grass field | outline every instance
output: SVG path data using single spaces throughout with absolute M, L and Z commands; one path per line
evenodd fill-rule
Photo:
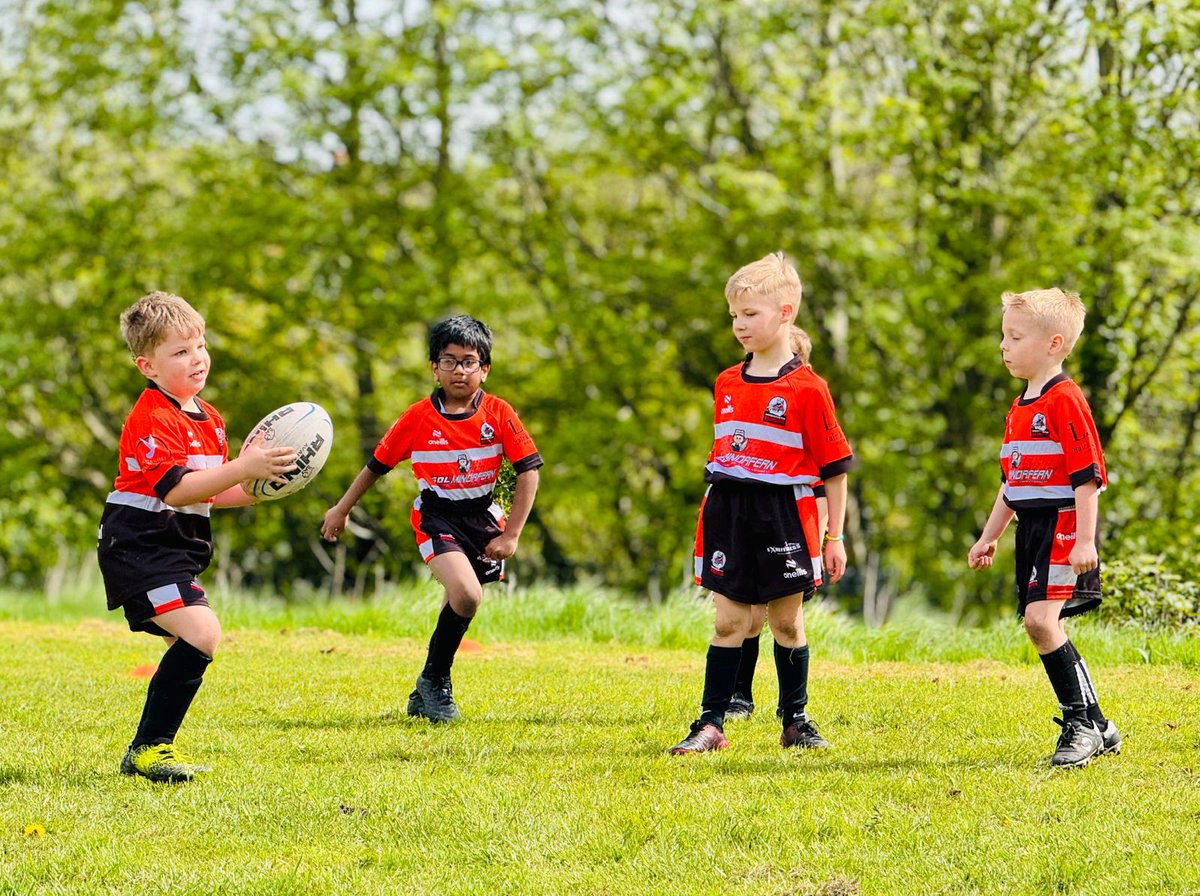
M 164 786 L 115 774 L 135 722 L 146 684 L 130 672 L 159 658 L 162 643 L 90 613 L 99 598 L 47 604 L 36 595 L 0 595 L 0 894 L 331 894 L 336 893 L 725 894 L 1200 893 L 1195 855 L 1200 823 L 1200 665 L 1194 640 L 1085 623 L 1074 634 L 1097 679 L 1104 707 L 1127 735 L 1125 752 L 1077 771 L 1051 771 L 1045 762 L 1056 736 L 1050 687 L 1015 622 L 969 631 L 913 620 L 871 632 L 830 613 L 812 613 L 812 712 L 835 747 L 824 753 L 783 752 L 777 745 L 772 661 L 764 648 L 755 718 L 728 725 L 732 748 L 719 754 L 673 758 L 664 751 L 684 733 L 697 708 L 711 609 L 681 596 L 658 610 L 606 600 L 586 591 L 518 593 L 489 598 L 469 636 L 480 648 L 459 654 L 454 678 L 465 721 L 443 727 L 408 719 L 402 712 L 436 608 L 436 593 L 425 588 L 370 605 L 318 604 L 292 609 L 217 596 L 227 636 L 178 742 L 214 770 L 192 785 Z

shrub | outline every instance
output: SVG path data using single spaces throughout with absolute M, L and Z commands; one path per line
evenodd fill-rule
M 1193 558 L 1139 553 L 1120 560 L 1105 562 L 1102 567 L 1104 596 L 1102 613 L 1106 619 L 1134 622 L 1148 627 L 1189 628 L 1200 626 L 1200 564 Z

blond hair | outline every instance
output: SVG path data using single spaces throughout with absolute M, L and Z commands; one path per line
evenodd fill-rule
M 1023 311 L 1031 317 L 1050 334 L 1059 334 L 1063 336 L 1065 352 L 1070 353 L 1083 331 L 1086 309 L 1078 294 L 1055 287 L 1016 293 L 1009 291 L 1002 293 L 1002 303 L 1005 310 L 1013 309 Z
M 790 335 L 791 350 L 798 356 L 803 364 L 808 364 L 810 360 L 812 348 L 812 342 L 808 333 L 803 329 L 796 325 L 792 325 Z
M 194 333 L 203 333 L 205 329 L 204 319 L 187 301 L 176 295 L 161 291 L 154 291 L 142 297 L 122 313 L 120 320 L 121 335 L 134 357 L 147 356 L 174 332 L 188 336 Z
M 791 303 L 794 315 L 799 308 L 803 292 L 802 284 L 796 269 L 782 251 L 777 251 L 742 267 L 730 277 L 725 286 L 725 297 L 730 303 L 736 299 L 758 296 L 784 304 Z

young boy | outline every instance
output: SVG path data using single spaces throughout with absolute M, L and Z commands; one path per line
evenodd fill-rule
M 981 536 L 968 555 L 971 569 L 991 567 L 999 537 L 1016 514 L 1016 586 L 1019 610 L 1029 637 L 1040 655 L 1064 716 L 1053 720 L 1063 728 L 1050 764 L 1062 767 L 1084 766 L 1100 753 L 1119 752 L 1122 739 L 1114 723 L 1103 716 L 1087 666 L 1065 632 L 1063 619 L 1096 608 L 1101 602 L 1097 525 L 1098 493 L 1106 487 L 1105 463 L 1090 409 L 1079 387 L 1061 371 L 1084 327 L 1085 308 L 1077 295 L 1056 288 L 1004 294 L 1001 350 L 1004 363 L 1013 376 L 1028 381 L 1023 393 L 1015 399 L 1009 411 L 1000 458 L 1002 483 Z
M 442 606 L 428 648 L 426 662 L 408 699 L 407 714 L 440 723 L 461 718 L 452 693 L 451 668 L 456 652 L 482 600 L 482 585 L 502 579 L 505 560 L 516 553 L 519 536 L 532 508 L 542 461 L 533 441 L 510 405 L 480 388 L 490 372 L 492 336 L 488 326 L 471 317 L 461 314 L 433 326 L 429 340 L 430 368 L 437 386 L 432 395 L 408 407 L 382 437 L 372 456 L 337 504 L 326 512 L 322 527 L 322 537 L 333 542 L 345 529 L 349 513 L 364 493 L 400 462 L 410 457 L 420 490 L 410 517 L 421 555 L 444 590 Z M 502 460 L 508 458 L 517 475 L 508 521 L 492 497 Z
M 822 582 L 826 568 L 832 582 L 844 575 L 846 560 L 842 537 L 847 489 L 846 473 L 853 463 L 851 449 L 838 423 L 827 385 L 792 351 L 791 330 L 802 296 L 800 277 L 783 253 L 773 253 L 738 270 L 724 287 L 735 336 L 747 354 L 743 362 L 722 372 L 715 384 L 715 440 L 705 471 L 709 487 L 701 506 L 695 557 L 697 582 L 713 592 L 716 607 L 715 632 L 707 656 L 701 714 L 682 741 L 670 749 L 676 755 L 726 748 L 724 721 L 734 689 L 744 641 L 751 632 L 755 604 L 765 604 L 775 642 L 774 653 L 779 686 L 783 747 L 828 747 L 806 711 L 809 652 L 803 621 L 803 604 Z M 824 480 L 830 509 L 823 565 L 813 485 Z
M 753 699 L 753 682 L 760 651 L 760 635 L 766 620 L 766 606 L 762 604 L 752 605 L 753 616 L 750 633 L 743 642 L 734 693 L 726 713 L 726 721 L 748 719 L 753 713 L 755 706 Z M 802 364 L 810 364 L 812 340 L 804 329 L 793 325 L 791 332 L 791 348 Z M 824 534 L 828 517 L 828 505 L 824 484 L 819 482 L 812 486 L 818 509 L 818 533 Z M 777 716 L 783 712 L 777 707 Z
M 200 768 L 173 747 L 174 738 L 211 662 L 221 636 L 220 625 L 197 579 L 213 557 L 210 509 L 255 503 L 240 482 L 262 478 L 283 482 L 282 474 L 294 469 L 294 450 L 247 444 L 238 458 L 229 461 L 225 424 L 215 408 L 198 397 L 211 371 L 203 318 L 181 297 L 153 291 L 126 310 L 120 318 L 121 332 L 139 371 L 150 381 L 123 425 L 119 446 L 119 472 L 104 508 L 99 532 L 98 555 L 110 611 L 122 607 L 130 629 L 164 637 L 168 646 L 149 685 L 138 729 L 120 764 L 120 772 L 160 781 L 189 781 Z

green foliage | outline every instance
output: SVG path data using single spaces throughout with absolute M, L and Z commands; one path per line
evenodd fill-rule
M 727 328 L 721 285 L 737 266 L 779 247 L 795 256 L 807 290 L 799 322 L 814 335 L 814 367 L 828 380 L 861 465 L 850 477 L 849 575 L 833 593 L 877 623 L 905 596 L 960 615 L 1007 608 L 1004 576 L 966 576 L 964 558 L 993 500 L 1003 413 L 1019 387 L 997 361 L 999 293 L 1055 283 L 1081 291 L 1090 310 L 1086 333 L 1067 368 L 1086 387 L 1105 441 L 1113 483 L 1102 499 L 1105 544 L 1185 550 L 1200 525 L 1200 284 L 1193 261 L 1200 249 L 1200 33 L 1188 3 L 1016 3 L 694 2 L 651 0 L 620 14 L 580 2 L 385 4 L 221 0 L 196 10 L 184 4 L 23 3 L 0 34 L 0 373 L 6 385 L 0 398 L 0 578 L 32 584 L 86 552 L 113 476 L 119 425 L 141 386 L 116 335 L 117 314 L 144 291 L 163 287 L 191 298 L 208 320 L 215 365 L 207 397 L 223 410 L 235 437 L 279 403 L 319 400 L 335 419 L 335 453 L 316 484 L 289 501 L 218 517 L 219 578 L 297 598 L 316 592 L 373 593 L 421 568 L 406 522 L 415 484 L 403 469 L 386 478 L 355 510 L 352 541 L 331 548 L 316 537 L 321 515 L 352 479 L 389 423 L 430 388 L 424 354 L 425 324 L 451 311 L 471 311 L 496 330 L 495 367 L 487 385 L 515 405 L 547 461 L 537 502 L 512 570 L 526 580 L 591 580 L 660 602 L 685 582 L 711 429 L 711 382 L 739 357 Z
M 1114 562 L 1105 562 L 1103 571 L 1104 597 L 1103 611 L 1107 618 L 1133 621 L 1148 627 L 1169 630 L 1193 630 L 1200 625 L 1200 566 L 1190 552 L 1186 557 L 1134 553 Z

